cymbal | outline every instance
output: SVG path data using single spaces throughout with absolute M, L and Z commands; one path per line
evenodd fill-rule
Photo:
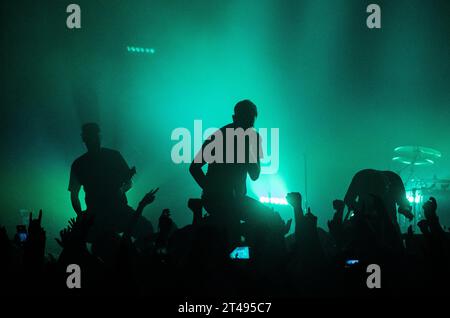
M 430 159 L 412 159 L 408 157 L 396 156 L 397 157 L 393 157 L 392 160 L 395 161 L 405 164 L 410 165 L 420 166 L 421 164 L 422 166 L 429 165 L 433 165 L 434 163 L 434 161 Z
M 394 149 L 395 156 L 391 159 L 394 161 L 409 165 L 413 165 L 417 166 L 422 165 L 422 166 L 427 165 L 433 165 L 436 159 L 442 156 L 441 152 L 435 149 L 427 147 L 417 146 L 402 146 Z
M 450 184 L 450 179 L 431 178 L 426 178 L 422 180 L 425 182 L 435 184 Z

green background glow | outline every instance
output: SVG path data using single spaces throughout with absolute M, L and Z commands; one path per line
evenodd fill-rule
M 258 127 L 280 127 L 280 168 L 277 176 L 264 176 L 250 187 L 256 195 L 282 196 L 288 191 L 298 190 L 304 193 L 304 159 L 306 154 L 308 171 L 308 201 L 322 226 L 331 214 L 331 200 L 343 196 L 353 174 L 361 168 L 399 169 L 390 161 L 395 146 L 417 144 L 439 149 L 444 155 L 434 166 L 423 168 L 417 173 L 427 176 L 450 177 L 449 121 L 450 117 L 450 1 L 374 1 L 382 7 L 382 30 L 368 30 L 365 24 L 367 5 L 373 1 L 349 0 L 326 1 L 322 0 L 239 0 L 77 1 L 82 10 L 82 29 L 70 30 L 65 27 L 67 1 L 6 1 L 1 3 L 2 47 L 1 133 L 1 223 L 7 225 L 11 233 L 20 221 L 18 209 L 44 209 L 44 221 L 51 245 L 58 231 L 73 214 L 67 190 L 70 163 L 84 151 L 79 135 L 79 126 L 86 121 L 98 121 L 101 125 L 104 145 L 121 151 L 130 165 L 136 165 L 138 173 L 128 199 L 133 206 L 149 188 L 160 186 L 157 201 L 145 213 L 154 223 L 163 207 L 169 207 L 177 223 L 184 226 L 192 218 L 186 207 L 187 198 L 201 194 L 183 165 L 174 165 L 170 159 L 172 129 L 179 127 L 193 128 L 194 119 L 202 119 L 204 128 L 221 126 L 231 121 L 232 107 L 239 99 L 250 98 L 259 108 Z M 127 46 L 154 48 L 154 54 L 134 54 L 126 50 Z M 283 210 L 283 217 L 289 217 L 289 210 Z

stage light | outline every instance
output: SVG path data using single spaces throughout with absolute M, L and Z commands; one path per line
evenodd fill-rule
M 288 203 L 286 199 L 285 198 L 269 197 L 261 196 L 259 199 L 261 203 L 264 203 L 278 205 L 288 205 Z
M 415 196 L 411 193 L 413 192 L 409 192 L 408 194 L 407 192 L 407 198 L 410 203 L 420 203 L 422 200 L 422 195 L 421 195 L 418 193 L 417 192 Z
M 135 47 L 133 46 L 127 46 L 126 48 L 128 52 L 139 53 L 153 54 L 155 53 L 155 49 L 153 48 Z

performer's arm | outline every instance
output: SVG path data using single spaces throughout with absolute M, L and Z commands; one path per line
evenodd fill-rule
M 130 170 L 129 166 L 123 157 L 120 153 L 121 152 L 117 152 L 118 155 L 117 160 L 117 171 L 120 171 L 121 176 L 120 177 L 122 181 L 120 189 L 121 193 L 125 193 L 132 188 L 132 176 L 136 173 L 135 168 L 131 169 Z
M 73 191 L 72 193 L 71 191 L 71 200 L 72 206 L 77 215 L 80 215 L 82 212 L 81 203 L 79 197 L 79 191 L 77 192 Z
M 72 206 L 77 215 L 80 215 L 82 212 L 81 203 L 79 198 L 79 194 L 81 187 L 81 185 L 78 179 L 74 170 L 74 167 L 72 166 L 70 174 L 70 177 L 68 190 L 70 191 L 70 195 Z
M 192 162 L 190 166 L 189 171 L 196 182 L 200 187 L 204 190 L 206 186 L 206 176 L 202 169 L 202 168 L 206 163 L 206 162 L 203 157 L 203 150 L 205 147 L 209 142 L 209 140 L 207 140 L 202 146 L 202 147 L 197 154 Z
M 257 180 L 259 177 L 261 169 L 260 163 L 260 159 L 263 158 L 262 147 L 261 148 L 262 143 L 260 135 L 256 133 L 257 139 L 256 148 L 254 144 L 250 144 L 249 147 L 249 155 L 248 170 L 247 170 L 250 177 L 253 181 Z

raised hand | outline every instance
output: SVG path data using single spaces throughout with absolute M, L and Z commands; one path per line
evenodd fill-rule
M 42 208 L 39 212 L 38 217 L 37 219 L 33 219 L 32 216 L 32 212 L 30 212 L 29 217 L 29 224 L 28 228 L 29 240 L 44 240 L 45 242 L 45 232 L 41 225 L 42 219 Z
M 305 218 L 304 218 L 308 225 L 316 227 L 317 225 L 317 217 L 311 213 L 311 210 L 309 206 L 305 215 Z
M 333 208 L 338 212 L 343 212 L 344 208 L 345 208 L 345 204 L 343 200 L 342 200 L 337 199 L 333 201 Z
M 58 244 L 63 248 L 65 248 L 69 246 L 70 242 L 70 229 L 67 228 L 60 231 L 60 239 L 56 238 L 55 239 Z
M 69 227 L 67 228 L 71 229 L 75 228 L 77 223 L 77 220 L 75 218 L 71 218 L 70 220 L 69 218 L 68 224 L 69 222 Z
M 155 188 L 157 189 L 153 189 L 144 196 L 141 201 L 140 201 L 138 206 L 125 231 L 124 232 L 124 239 L 130 237 L 134 227 L 141 216 L 145 207 L 150 204 L 154 201 L 156 197 L 155 194 L 158 192 L 159 188 Z
M 93 222 L 93 217 L 84 214 L 76 219 L 72 218 L 68 221 L 69 225 L 64 229 L 60 233 L 60 239 L 56 238 L 55 239 L 60 246 L 64 248 L 73 247 L 83 247 L 86 242 L 86 238 L 89 230 Z
M 295 209 L 301 209 L 302 203 L 302 197 L 300 193 L 298 192 L 290 192 L 292 193 L 288 193 L 286 197 L 287 202 Z
M 155 194 L 158 192 L 159 188 L 155 188 L 157 189 L 153 189 L 145 195 L 141 201 L 140 200 L 139 206 L 145 207 L 146 206 L 152 203 L 155 199 Z
M 24 245 L 24 265 L 32 271 L 43 269 L 42 268 L 44 261 L 46 238 L 46 234 L 44 230 L 41 225 L 42 217 L 42 210 L 40 210 L 39 214 L 37 219 L 33 219 L 31 212 L 29 216 L 28 237 Z
M 301 241 L 309 246 L 308 240 L 313 239 L 317 239 L 317 217 L 311 213 L 311 209 L 308 207 L 307 212 L 303 217 L 296 219 L 296 223 L 295 234 L 297 240 Z
M 342 232 L 343 212 L 344 214 L 345 205 L 344 201 L 337 199 L 333 201 L 333 207 L 335 211 L 335 212 L 332 219 L 327 222 L 328 227 L 330 232 L 337 241 L 340 237 Z
M 424 215 L 427 220 L 433 220 L 437 218 L 436 212 L 437 208 L 437 203 L 435 198 L 434 197 L 430 197 L 428 201 L 423 204 Z
M 337 223 L 342 223 L 343 215 L 345 207 L 345 204 L 343 200 L 339 200 L 337 199 L 333 201 L 333 207 L 335 211 L 335 213 L 333 217 L 333 221 Z
M 418 222 L 417 225 L 422 233 L 422 234 L 426 235 L 430 233 L 429 224 L 427 220 L 422 220 Z

